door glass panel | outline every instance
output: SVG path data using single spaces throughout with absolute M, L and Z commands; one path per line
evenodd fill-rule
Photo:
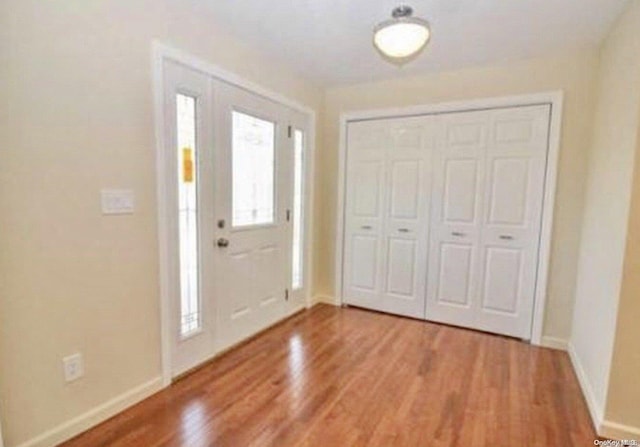
M 293 197 L 293 214 L 292 218 L 293 222 L 292 261 L 292 289 L 298 289 L 303 286 L 303 219 L 304 187 L 303 177 L 304 169 L 304 133 L 299 130 L 295 130 L 294 135 L 294 174 Z
M 180 336 L 185 337 L 201 329 L 201 308 L 198 275 L 198 235 L 197 182 L 196 111 L 196 99 L 182 94 L 176 94 L 178 179 L 179 241 L 180 283 L 181 304 Z
M 232 116 L 232 226 L 237 227 L 270 224 L 274 222 L 275 195 L 274 191 L 275 149 L 275 123 L 261 119 L 239 112 L 233 111 Z

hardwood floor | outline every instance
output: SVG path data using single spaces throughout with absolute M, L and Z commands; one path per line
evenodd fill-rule
M 592 446 L 595 436 L 584 401 L 566 353 L 535 347 L 512 339 L 350 308 L 343 309 L 320 305 L 298 315 L 223 356 L 159 393 L 88 432 L 66 443 L 64 447 L 137 446 L 233 447 L 258 446 L 385 446 L 447 447 L 456 446 Z

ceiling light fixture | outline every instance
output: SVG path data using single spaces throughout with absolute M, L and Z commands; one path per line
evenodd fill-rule
M 412 8 L 408 6 L 399 6 L 392 10 L 392 19 L 381 22 L 374 29 L 374 35 L 373 40 L 376 47 L 383 55 L 395 61 L 403 62 L 418 54 L 426 45 L 430 39 L 431 33 L 429 24 L 426 20 L 412 16 L 413 12 Z

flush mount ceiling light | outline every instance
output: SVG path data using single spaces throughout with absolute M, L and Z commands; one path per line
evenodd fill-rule
M 392 12 L 392 19 L 379 23 L 374 29 L 374 35 L 373 40 L 376 47 L 383 55 L 394 60 L 399 60 L 403 61 L 409 59 L 423 49 L 429 40 L 431 33 L 429 24 L 426 20 L 411 16 L 414 13 L 412 8 L 408 6 L 398 6 Z

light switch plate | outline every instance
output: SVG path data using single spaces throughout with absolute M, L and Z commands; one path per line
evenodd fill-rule
M 119 189 L 103 189 L 101 192 L 101 197 L 102 213 L 106 215 L 110 215 L 133 214 L 135 207 L 135 199 L 133 190 Z

